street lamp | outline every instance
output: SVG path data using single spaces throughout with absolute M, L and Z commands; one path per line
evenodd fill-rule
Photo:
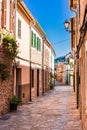
M 70 23 L 67 19 L 66 21 L 65 19 L 64 26 L 66 30 L 67 31 L 71 33 L 75 34 L 75 31 L 73 30 L 68 29 L 70 28 Z
M 67 20 L 65 20 L 64 25 L 64 26 L 67 32 L 68 31 L 69 31 L 70 22 Z

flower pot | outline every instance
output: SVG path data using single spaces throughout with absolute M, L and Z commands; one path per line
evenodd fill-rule
M 16 111 L 17 109 L 17 104 L 11 103 L 10 104 L 10 111 Z

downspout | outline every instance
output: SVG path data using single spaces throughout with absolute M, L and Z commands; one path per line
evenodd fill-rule
M 15 10 L 14 13 L 15 11 L 14 16 L 14 37 L 16 40 L 16 17 L 17 5 L 17 0 L 15 0 L 15 4 L 14 2 L 15 6 Z
M 14 27 L 13 32 L 14 38 L 16 41 L 16 17 L 17 5 L 17 0 L 15 0 L 14 3 Z M 13 73 L 14 71 L 13 76 L 14 80 L 13 81 L 13 85 L 14 83 L 13 88 L 13 95 L 16 95 L 16 68 L 15 64 L 16 62 L 14 58 L 14 62 Z
M 32 86 L 32 79 L 31 66 L 31 41 L 32 37 L 31 26 L 31 22 L 29 27 L 30 31 L 30 37 L 29 50 L 30 53 L 28 54 L 30 54 L 29 59 L 30 63 L 29 61 L 30 68 L 29 71 L 29 75 L 30 77 L 29 76 L 30 80 L 30 86 L 29 84 L 30 88 L 30 102 L 32 102 L 32 88 L 31 90 Z
M 31 68 L 32 70 L 31 64 L 32 60 L 31 62 L 31 48 L 32 36 L 31 26 L 35 27 L 34 26 L 36 25 L 36 21 L 34 21 L 32 22 L 34 23 L 30 22 L 29 30 L 30 28 L 30 41 L 29 46 L 30 44 L 29 49 L 30 54 L 29 52 L 30 55 L 29 59 L 30 63 L 29 66 L 30 64 L 30 73 L 29 71 L 30 79 L 30 102 L 32 102 L 32 75 Z
M 42 94 L 44 94 L 44 47 L 45 35 L 42 37 Z

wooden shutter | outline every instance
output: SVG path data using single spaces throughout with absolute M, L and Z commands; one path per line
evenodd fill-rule
M 39 48 L 39 37 L 37 37 L 37 51 Z
M 39 39 L 39 51 L 41 51 L 41 39 Z
M 34 46 L 36 49 L 36 34 L 34 32 Z
M 33 45 L 33 30 L 32 33 L 31 40 L 32 38 L 31 42 L 32 47 Z
M 18 37 L 21 38 L 21 22 L 18 18 Z
M 7 2 L 7 0 L 3 0 L 2 3 L 2 27 L 5 28 L 6 28 L 6 10 L 7 6 L 6 8 Z
M 10 30 L 12 33 L 14 26 L 13 19 L 14 7 L 14 1 L 12 0 L 10 0 Z

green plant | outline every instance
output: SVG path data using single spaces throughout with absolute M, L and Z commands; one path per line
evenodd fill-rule
M 55 74 L 50 73 L 51 78 L 56 79 L 56 74 L 54 73 Z
M 74 77 L 74 74 L 70 74 L 70 76 Z
M 50 89 L 53 89 L 54 87 L 54 85 L 51 81 L 50 85 Z
M 0 70 L 1 78 L 2 80 L 6 80 L 10 75 L 10 71 L 9 71 L 7 66 L 5 64 L 1 63 L 0 64 Z
M 18 52 L 18 46 L 15 40 L 11 35 L 8 34 L 4 36 L 3 40 L 3 44 L 5 51 L 6 49 L 7 54 L 10 59 L 13 59 L 17 56 Z
M 22 103 L 21 98 L 20 100 L 17 96 L 13 96 L 11 100 L 10 98 L 10 103 L 18 105 L 21 105 Z

